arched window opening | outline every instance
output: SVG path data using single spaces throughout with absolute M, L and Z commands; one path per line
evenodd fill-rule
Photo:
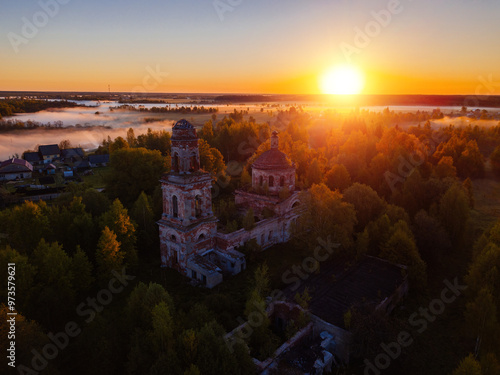
M 292 208 L 295 208 L 299 206 L 300 205 L 299 201 L 296 201 L 292 206 Z
M 283 187 L 284 187 L 285 180 L 284 176 L 281 176 L 280 179 L 280 186 Z
M 175 153 L 173 159 L 173 164 L 172 168 L 177 174 L 179 171 L 179 157 L 177 153 Z
M 173 242 L 177 242 L 176 236 L 175 235 L 171 235 L 171 241 Z
M 273 176 L 269 176 L 269 187 L 273 187 L 274 185 L 274 178 Z
M 205 235 L 203 234 L 201 234 L 198 238 L 198 242 L 204 240 L 205 239 Z
M 173 212 L 173 217 L 176 218 L 178 217 L 178 200 L 176 196 L 173 196 L 172 200 Z
M 195 198 L 195 217 L 198 218 L 201 216 L 202 210 L 202 203 L 201 198 L 198 194 Z
M 191 155 L 190 160 L 190 166 L 189 170 L 192 172 L 198 170 L 198 162 L 196 156 L 197 155 Z

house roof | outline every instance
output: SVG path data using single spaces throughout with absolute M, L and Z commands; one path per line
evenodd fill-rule
M 89 168 L 90 166 L 90 162 L 87 160 L 80 160 L 76 162 L 75 163 L 73 167 L 76 168 Z
M 37 162 L 41 160 L 40 154 L 37 152 L 27 152 L 23 154 L 23 159 L 29 162 Z
M 84 153 L 82 148 L 72 148 L 68 149 L 65 149 L 61 150 L 61 156 L 64 158 L 75 157 L 79 158 L 78 157 L 82 158 L 84 157 Z
M 21 159 L 15 158 L 4 161 L 0 165 L 0 173 L 12 173 L 26 171 L 26 170 L 33 171 L 33 167 L 28 161 Z
M 39 152 L 43 155 L 56 155 L 60 154 L 60 150 L 58 145 L 57 144 L 54 144 L 50 145 L 43 145 L 39 146 Z
M 88 158 L 89 162 L 92 164 L 109 163 L 109 154 L 102 154 L 100 155 L 89 155 Z

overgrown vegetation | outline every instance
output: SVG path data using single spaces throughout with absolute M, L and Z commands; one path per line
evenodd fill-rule
M 0 211 L 0 262 L 3 268 L 8 261 L 16 263 L 20 339 L 19 363 L 31 363 L 31 349 L 40 350 L 48 341 L 46 333 L 62 330 L 65 322 L 76 318 L 75 307 L 110 279 L 110 270 L 124 268 L 137 279 L 88 324 L 82 324 L 83 331 L 60 356 L 47 366 L 50 373 L 167 374 L 253 374 L 251 358 L 245 346 L 238 346 L 232 355 L 221 337 L 239 324 L 236 318 L 250 315 L 253 306 L 264 306 L 270 288 L 283 287 L 282 272 L 313 252 L 318 237 L 341 244 L 334 257 L 353 264 L 365 254 L 406 265 L 411 291 L 403 309 L 390 316 L 380 315 L 366 307 L 353 306 L 343 317 L 355 337 L 354 350 L 360 358 L 380 352 L 380 343 L 394 340 L 400 330 L 407 328 L 408 313 L 416 311 L 442 291 L 442 280 L 457 278 L 469 286 L 463 301 L 447 306 L 446 321 L 416 338 L 412 348 L 395 361 L 387 373 L 451 373 L 494 374 L 498 372 L 500 319 L 500 227 L 494 214 L 482 214 L 489 203 L 479 189 L 487 184 L 498 190 L 497 172 L 500 161 L 500 125 L 488 128 L 478 126 L 433 128 L 429 120 L 442 118 L 442 112 L 412 114 L 355 112 L 345 115 L 327 111 L 322 118 L 316 118 L 295 107 L 278 113 L 275 124 L 257 123 L 240 111 L 217 122 L 214 117 L 199 130 L 201 167 L 217 176 L 231 175 L 231 182 L 212 204 L 226 233 L 256 225 L 251 209 L 242 214 L 234 204 L 231 193 L 235 188 L 250 188 L 251 163 L 270 147 L 268 139 L 272 128 L 280 131 L 280 149 L 296 163 L 298 188 L 302 189 L 303 216 L 293 228 L 295 240 L 262 253 L 256 241 L 248 241 L 243 248 L 250 268 L 211 291 L 194 288 L 172 270 L 159 270 L 159 242 L 156 224 L 162 212 L 162 198 L 158 180 L 170 167 L 170 133 L 151 131 L 136 138 L 131 128 L 125 138 L 105 139 L 97 152 L 110 153 L 111 161 L 104 178 L 106 190 L 102 194 L 84 185 L 70 185 L 58 200 L 49 204 L 29 202 Z M 249 339 L 250 354 L 262 359 L 270 355 L 280 343 L 267 321 Z M 439 356 L 443 367 L 434 370 L 427 356 Z M 297 302 L 307 308 L 310 294 L 297 295 Z M 230 162 L 236 162 L 242 175 L 227 172 Z M 350 373 L 361 373 L 355 357 Z

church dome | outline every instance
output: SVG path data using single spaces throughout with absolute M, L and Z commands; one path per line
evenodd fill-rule
M 173 129 L 185 129 L 183 130 L 190 129 L 194 129 L 193 125 L 188 121 L 184 119 L 182 119 L 178 121 L 177 122 L 174 126 Z
M 274 131 L 271 137 L 271 149 L 259 156 L 252 165 L 252 188 L 258 191 L 264 190 L 273 195 L 278 195 L 285 187 L 290 191 L 295 191 L 295 165 L 291 163 L 286 154 L 279 150 L 279 142 L 278 133 Z
M 268 169 L 287 169 L 292 167 L 292 165 L 286 154 L 285 154 L 277 149 L 270 149 L 259 156 L 256 160 L 252 165 L 252 168 L 267 170 Z
M 180 119 L 173 127 L 172 132 L 172 140 L 190 140 L 197 139 L 197 136 L 196 131 L 194 127 L 191 123 L 184 119 Z
M 252 168 L 264 170 L 288 169 L 294 167 L 290 161 L 285 153 L 281 152 L 278 148 L 278 132 L 274 131 L 271 138 L 271 149 L 265 152 L 257 158 L 253 164 L 252 163 Z

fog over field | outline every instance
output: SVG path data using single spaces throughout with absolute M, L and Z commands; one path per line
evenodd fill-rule
M 0 134 L 0 161 L 17 154 L 20 158 L 25 150 L 34 150 L 37 145 L 58 143 L 67 139 L 75 146 L 79 146 L 86 150 L 95 149 L 107 137 L 115 138 L 119 136 L 124 137 L 128 128 L 133 128 L 136 136 L 147 132 L 147 129 L 171 131 L 172 125 L 178 120 L 185 117 L 196 125 L 200 126 L 209 119 L 211 115 L 185 114 L 172 112 L 168 113 L 158 113 L 123 110 L 114 110 L 110 111 L 110 107 L 121 105 L 116 102 L 102 102 L 98 107 L 81 107 L 45 110 L 35 113 L 29 113 L 3 118 L 7 120 L 33 121 L 43 124 L 62 122 L 62 128 L 38 129 L 13 131 Z M 442 119 L 430 121 L 433 127 L 447 126 L 452 125 L 459 127 L 475 124 L 486 127 L 499 125 L 497 120 L 478 120 L 465 117 L 452 117 L 446 116 Z M 249 114 L 257 118 L 257 122 L 276 121 L 276 117 L 261 113 L 258 105 L 233 105 L 229 106 L 220 106 L 216 120 L 220 120 L 226 115 L 234 110 L 245 110 L 250 109 Z M 390 106 L 390 111 L 401 112 L 431 111 L 432 107 L 406 107 Z M 317 115 L 329 108 L 307 105 L 302 108 L 313 115 Z M 442 109 L 445 114 L 460 111 L 459 107 L 447 107 Z M 363 107 L 374 112 L 381 112 L 385 107 Z M 349 113 L 352 109 L 346 108 L 331 108 L 342 113 Z M 152 104 L 143 104 L 147 108 L 166 105 Z M 399 126 L 406 127 L 417 124 L 399 124 Z M 494 114 L 499 109 L 488 109 Z M 86 102 L 86 104 L 95 104 L 95 102 Z M 279 109 L 286 109 L 285 106 Z M 210 107 L 215 105 L 205 105 Z
M 116 120 L 111 120 L 114 126 L 110 129 L 102 126 L 89 128 L 81 128 L 73 127 L 58 129 L 46 129 L 42 128 L 30 130 L 19 130 L 6 133 L 0 135 L 0 160 L 4 160 L 16 154 L 20 157 L 25 150 L 34 150 L 37 145 L 60 143 L 63 140 L 69 139 L 73 146 L 79 146 L 86 150 L 91 150 L 97 148 L 101 141 L 109 136 L 113 138 L 120 136 L 125 137 L 128 128 L 133 127 L 136 136 L 140 134 L 146 133 L 148 128 L 155 130 L 164 130 L 171 131 L 173 121 L 167 120 L 145 124 L 138 121 L 130 121 L 125 118 L 121 119 L 118 115 Z M 109 122 L 105 126 L 112 126 Z

